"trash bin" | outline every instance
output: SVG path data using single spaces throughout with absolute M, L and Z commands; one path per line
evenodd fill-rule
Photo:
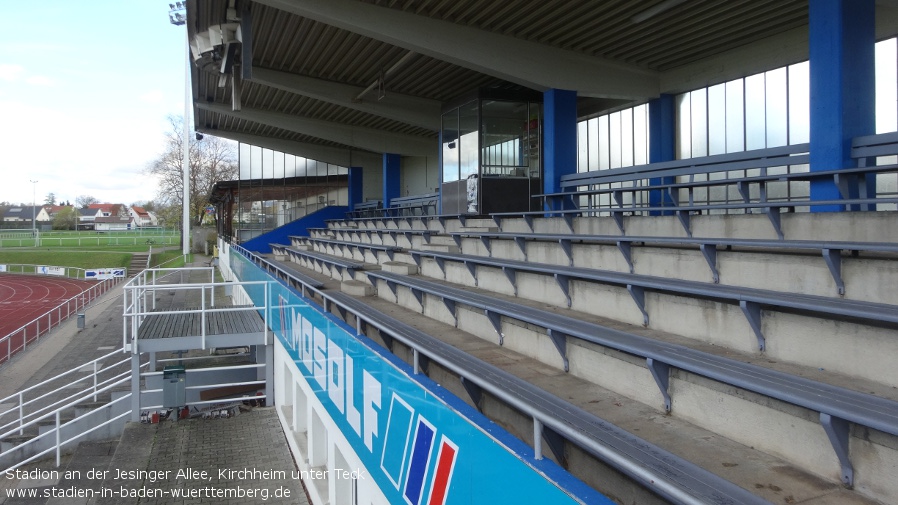
M 166 366 L 163 371 L 163 407 L 168 408 L 181 407 L 186 405 L 186 371 L 184 366 Z
M 77 316 L 77 328 L 80 329 L 84 329 L 85 327 L 85 314 L 83 313 L 78 313 Z

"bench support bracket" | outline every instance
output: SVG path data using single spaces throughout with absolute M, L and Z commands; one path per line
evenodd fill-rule
M 739 302 L 740 307 L 747 319 L 756 336 L 760 352 L 765 350 L 765 338 L 762 331 L 761 320 L 761 309 L 760 304 L 743 300 Z
M 422 309 L 422 314 L 424 310 L 423 292 L 419 290 L 412 288 L 410 288 L 411 293 L 412 293 L 418 302 Z
M 518 290 L 516 284 L 516 270 L 507 266 L 503 266 L 502 269 L 510 283 L 513 289 L 514 296 L 518 296 Z
M 566 467 L 566 462 L 564 452 L 564 445 L 565 439 L 556 431 L 544 425 L 542 427 L 542 436 L 555 458 L 562 467 Z
M 645 308 L 645 291 L 644 287 L 628 284 L 627 289 L 643 316 L 643 325 L 647 327 L 649 324 L 649 316 Z
M 491 310 L 485 309 L 484 313 L 487 318 L 493 326 L 499 338 L 498 342 L 500 346 L 504 344 L 504 335 L 501 330 L 501 315 Z
M 669 394 L 669 388 L 670 366 L 666 363 L 660 362 L 652 358 L 647 358 L 646 363 L 661 392 L 663 397 L 665 410 L 670 413 L 671 407 L 671 398 Z
M 623 215 L 621 211 L 616 211 L 612 210 L 611 215 L 621 234 L 622 235 L 626 235 L 625 230 L 623 222 Z
M 448 311 L 452 316 L 454 320 L 454 324 L 457 328 L 458 323 L 456 311 L 456 305 L 454 300 L 447 298 L 443 297 L 442 299 L 444 304 Z
M 835 451 L 840 463 L 841 469 L 841 479 L 844 485 L 851 487 L 853 486 L 853 468 L 850 461 L 849 452 L 849 422 L 843 419 L 829 415 L 830 414 L 820 413 L 820 421 Z
M 422 353 L 417 349 L 413 349 L 413 365 L 415 374 L 422 374 L 427 375 L 429 366 L 430 359 Z
M 779 239 L 782 240 L 784 239 L 784 234 L 782 230 L 780 209 L 775 207 L 771 207 L 766 210 L 766 213 Z
M 688 237 L 692 238 L 692 232 L 690 226 L 690 216 L 689 211 L 684 211 L 680 210 L 675 212 Z
M 515 236 L 514 239 L 515 243 L 517 244 L 523 255 L 525 262 L 527 259 L 526 244 L 526 240 L 522 237 L 518 236 Z
M 572 245 L 571 240 L 567 239 L 560 239 L 559 244 L 564 252 L 567 256 L 569 260 L 569 266 L 573 266 L 574 263 L 572 251 Z
M 567 300 L 567 306 L 571 308 L 572 302 L 569 289 L 569 277 L 565 275 L 556 273 L 554 275 L 555 279 L 561 289 Z
M 631 242 L 625 241 L 617 241 L 616 243 L 619 250 L 620 251 L 629 267 L 629 271 L 631 274 L 635 272 L 634 265 L 632 259 L 632 246 Z
M 563 361 L 563 365 L 565 372 L 569 372 L 569 361 L 566 353 L 567 335 L 549 328 L 547 332 L 553 343 L 560 354 Z
M 463 375 L 460 379 L 462 385 L 472 401 L 475 407 L 480 411 L 483 394 L 482 388 L 478 385 L 468 380 L 467 380 Z
M 492 257 L 490 238 L 486 236 L 481 235 L 480 238 L 481 241 L 488 253 L 488 257 Z M 459 246 L 460 248 L 460 243 Z
M 837 286 L 839 295 L 845 295 L 845 288 L 841 273 L 841 267 L 842 263 L 841 256 L 841 250 L 835 249 L 823 249 L 822 252 L 823 258 Z
M 478 286 L 478 281 L 476 273 L 476 269 L 477 267 L 475 263 L 470 261 L 462 261 L 467 268 L 472 277 L 474 284 L 474 286 Z
M 719 283 L 719 272 L 717 268 L 717 250 L 715 244 L 700 244 L 700 249 L 707 263 L 711 270 L 713 281 L 715 283 Z

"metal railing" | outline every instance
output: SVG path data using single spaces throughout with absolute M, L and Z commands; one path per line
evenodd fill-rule
M 64 422 L 62 418 L 65 412 L 86 401 L 96 402 L 100 394 L 129 383 L 131 374 L 130 369 L 120 371 L 122 366 L 131 362 L 129 357 L 104 366 L 102 362 L 122 353 L 123 349 L 117 349 L 94 360 L 78 366 L 0 400 L 0 404 L 13 406 L 0 414 L 0 440 L 15 435 L 23 435 L 28 428 L 37 429 L 38 424 L 51 418 L 53 428 L 22 443 L 0 453 L 0 460 L 22 451 L 47 443 L 48 437 L 54 437 L 51 446 L 14 463 L 0 471 L 0 476 L 55 451 L 56 465 L 59 466 L 63 447 L 99 429 L 124 418 L 130 411 L 116 416 L 101 423 L 91 425 L 67 438 L 62 437 L 63 429 L 99 413 L 101 409 L 108 409 L 131 396 L 131 392 L 123 392 L 122 397 L 103 406 Z M 88 376 L 82 375 L 89 366 L 91 370 Z M 86 382 L 86 387 L 76 389 Z M 139 367 L 146 367 L 146 362 Z
M 7 362 L 15 353 L 25 350 L 29 344 L 37 342 L 42 335 L 46 335 L 54 328 L 88 306 L 112 287 L 123 279 L 106 279 L 101 281 L 96 285 L 66 300 L 50 310 L 6 335 L 0 338 L 0 364 Z
M 226 282 L 215 282 L 215 267 L 188 267 L 176 269 L 147 269 L 124 285 L 123 296 L 123 349 L 138 354 L 138 337 L 139 329 L 148 316 L 200 313 L 202 349 L 206 349 L 207 327 L 206 329 L 207 314 L 218 312 L 234 312 L 247 311 L 262 312 L 264 323 L 265 341 L 268 341 L 268 307 L 240 307 L 230 306 L 216 307 L 216 288 L 220 287 L 228 291 L 237 286 L 245 287 L 260 286 L 264 291 L 265 299 L 268 300 L 268 283 L 264 281 Z M 175 291 L 198 292 L 199 308 L 162 311 L 156 309 L 157 303 L 156 291 Z M 192 271 L 208 271 L 210 275 L 210 282 L 194 283 L 185 282 L 183 275 Z

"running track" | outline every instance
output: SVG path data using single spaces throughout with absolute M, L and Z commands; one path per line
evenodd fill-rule
M 34 275 L 0 274 L 0 339 L 78 294 L 95 285 L 96 281 L 87 281 L 58 277 Z M 9 343 L 13 352 L 22 345 L 21 331 Z M 0 342 L 0 364 L 7 359 L 7 342 Z M 28 331 L 28 339 L 30 343 L 36 334 L 33 325 Z M 45 331 L 47 318 L 42 318 L 40 323 L 42 335 Z M 63 306 L 61 315 L 64 319 L 67 315 L 67 308 Z M 57 320 L 56 312 L 51 318 L 55 324 Z M 74 311 L 74 304 L 70 307 Z

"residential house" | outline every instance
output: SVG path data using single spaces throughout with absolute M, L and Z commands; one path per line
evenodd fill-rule
M 122 204 L 98 203 L 96 204 L 91 204 L 87 207 L 90 209 L 95 209 L 99 211 L 98 217 L 118 217 L 125 218 L 129 217 L 129 212 L 127 206 Z
M 132 206 L 130 209 L 130 215 L 133 219 L 135 224 L 139 227 L 158 226 L 158 221 L 155 215 L 142 207 L 136 206 Z
M 78 209 L 79 217 L 78 230 L 93 230 L 95 225 L 95 219 L 98 217 L 102 217 L 102 209 L 94 209 L 87 207 L 89 208 L 82 208 Z
M 124 231 L 134 229 L 136 225 L 133 218 L 130 216 L 125 217 L 117 216 L 101 216 L 94 219 L 94 229 L 97 231 Z
M 16 206 L 10 208 L 3 214 L 3 222 L 17 223 L 24 222 L 31 223 L 33 219 L 38 225 L 50 223 L 50 215 L 44 206 Z

